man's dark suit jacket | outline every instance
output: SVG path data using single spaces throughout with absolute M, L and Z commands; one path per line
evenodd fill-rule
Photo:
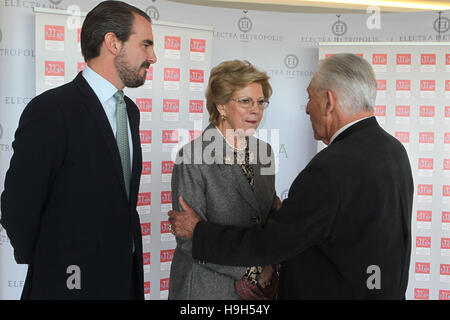
M 346 129 L 326 148 L 317 154 L 297 177 L 291 186 L 289 193 L 280 210 L 272 215 L 265 228 L 258 226 L 247 229 L 222 226 L 208 222 L 199 222 L 195 228 L 193 242 L 193 257 L 198 260 L 227 265 L 265 265 L 282 263 L 278 290 L 280 299 L 404 299 L 407 286 L 411 246 L 411 219 L 414 188 L 410 164 L 406 151 L 399 141 L 384 131 L 373 117 L 363 120 Z M 380 289 L 373 288 L 379 275 Z
M 129 98 L 125 98 L 133 142 L 133 160 L 129 202 L 126 193 L 117 143 L 100 101 L 80 72 L 74 81 L 46 92 L 34 98 L 27 106 L 22 114 L 13 144 L 14 152 L 5 181 L 5 189 L 1 198 L 2 224 L 7 231 L 18 262 L 29 264 L 28 271 L 21 299 L 128 299 L 132 290 L 131 285 L 136 286 L 135 297 L 143 299 L 142 245 L 140 223 L 136 208 L 142 161 L 139 131 L 139 110 Z M 80 268 L 81 289 L 67 289 L 75 283 L 75 272 L 69 268 L 72 264 Z M 138 279 L 132 282 L 133 237 L 136 246 L 135 251 Z

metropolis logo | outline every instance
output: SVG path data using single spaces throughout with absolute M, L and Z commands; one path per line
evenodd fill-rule
M 52 4 L 57 5 L 58 5 L 63 1 L 61 0 L 49 0 Z
M 240 31 L 245 33 L 250 31 L 252 28 L 252 22 L 249 18 L 245 17 L 243 17 L 238 20 L 238 27 Z
M 341 21 L 340 20 L 340 15 L 337 15 L 338 19 L 332 26 L 332 31 L 334 35 L 339 36 L 343 36 L 347 31 L 347 26 L 345 22 Z
M 147 14 L 151 19 L 156 21 L 159 20 L 160 15 L 158 10 L 157 8 L 153 6 L 149 6 L 145 11 Z
M 435 31 L 439 33 L 444 33 L 448 31 L 449 31 L 450 27 L 450 19 L 449 19 L 445 17 L 439 17 L 434 21 L 434 25 L 433 26 Z
M 298 66 L 299 60 L 297 56 L 293 54 L 290 54 L 286 56 L 284 60 L 284 63 L 287 68 L 292 69 L 296 68 Z

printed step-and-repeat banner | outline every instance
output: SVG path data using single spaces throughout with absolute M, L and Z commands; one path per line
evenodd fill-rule
M 265 112 L 257 136 L 271 144 L 277 160 L 276 191 L 282 199 L 286 197 L 291 183 L 317 151 L 317 144 L 313 138 L 309 117 L 305 113 L 307 98 L 306 88 L 318 64 L 318 42 L 341 42 L 442 41 L 450 41 L 450 27 L 449 12 L 443 12 L 440 20 L 436 12 L 385 14 L 318 14 L 275 12 L 232 9 L 185 4 L 164 0 L 131 0 L 125 1 L 147 12 L 154 22 L 155 49 L 159 60 L 148 72 L 149 77 L 144 87 L 125 91 L 137 103 L 141 111 L 141 138 L 144 160 L 139 210 L 143 225 L 145 257 L 146 282 L 150 281 L 150 299 L 165 299 L 172 252 L 175 244 L 167 230 L 165 211 L 169 208 L 171 160 L 170 154 L 176 143 L 181 144 L 187 136 L 194 136 L 206 126 L 204 95 L 196 90 L 206 86 L 210 68 L 225 60 L 246 59 L 269 74 L 273 92 L 269 107 Z M 4 179 L 13 152 L 12 143 L 20 115 L 27 104 L 37 93 L 59 83 L 71 81 L 75 74 L 84 67 L 79 50 L 78 32 L 82 19 L 79 12 L 89 12 L 101 0 L 0 0 L 0 192 L 2 192 Z M 6 232 L 0 225 L 0 299 L 19 299 L 22 289 L 26 270 L 25 266 L 15 264 L 12 250 Z M 45 40 L 45 25 L 59 26 L 51 20 L 42 22 L 42 28 L 36 29 L 34 9 L 62 9 L 68 14 L 64 32 L 65 42 L 61 41 L 60 28 L 49 27 Z M 200 29 L 189 29 L 190 25 L 212 26 L 213 30 L 209 43 L 206 37 L 204 52 L 202 41 L 193 41 L 192 46 L 186 32 L 201 40 L 196 34 L 211 31 Z M 46 52 L 46 58 L 39 60 L 38 46 Z M 160 29 L 162 21 L 169 21 L 170 29 Z M 439 298 L 432 289 L 430 293 L 431 299 Z M 38 84 L 34 79 L 40 74 L 42 83 Z M 438 274 L 431 270 L 431 281 Z M 202 70 L 204 82 L 197 82 L 201 75 Z M 196 124 L 201 117 L 203 121 L 201 126 Z M 440 165 L 434 160 L 434 170 Z M 433 228 L 436 222 L 433 211 Z M 407 299 L 414 299 L 414 295 L 409 295 Z M 173 33 L 164 30 L 179 30 Z M 39 32 L 39 41 L 34 40 Z M 443 138 L 435 135 L 436 141 Z M 434 197 L 438 191 L 433 189 Z M 431 251 L 437 247 L 432 244 Z M 66 55 L 61 55 L 61 48 Z M 47 58 L 47 75 L 45 71 Z
M 413 173 L 415 185 L 412 224 L 412 250 L 407 299 L 436 299 L 446 300 L 450 299 L 450 44 L 427 43 L 409 44 L 397 43 L 345 44 L 324 44 L 319 46 L 320 59 L 339 52 L 349 52 L 361 55 L 372 65 L 376 75 L 378 87 L 375 110 L 375 114 L 380 125 L 403 144 L 408 153 Z

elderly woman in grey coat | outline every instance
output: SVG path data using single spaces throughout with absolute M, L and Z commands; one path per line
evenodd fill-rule
M 202 219 L 217 223 L 242 227 L 248 227 L 254 224 L 263 224 L 271 213 L 277 209 L 279 201 L 275 191 L 275 166 L 273 154 L 269 145 L 253 136 L 263 116 L 264 109 L 268 106 L 272 90 L 266 73 L 258 71 L 253 65 L 246 61 L 233 60 L 224 62 L 212 69 L 206 94 L 207 108 L 210 115 L 210 124 L 199 137 L 183 147 L 178 153 L 172 176 L 172 197 L 174 210 L 181 211 L 179 196 L 200 215 Z M 192 240 L 177 239 L 177 245 L 171 267 L 169 293 L 169 299 L 228 299 L 273 299 L 276 291 L 278 275 L 275 266 L 251 266 L 241 267 L 217 265 L 194 260 L 191 255 Z

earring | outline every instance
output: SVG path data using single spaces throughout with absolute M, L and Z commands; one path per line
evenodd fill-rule
M 224 121 L 226 120 L 226 116 L 225 115 L 221 115 L 221 120 Z

